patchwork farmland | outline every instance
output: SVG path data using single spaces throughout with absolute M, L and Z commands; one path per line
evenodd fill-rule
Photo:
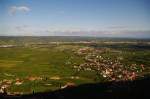
M 7 92 L 8 95 L 25 94 L 37 93 L 40 92 L 53 91 L 73 86 L 76 86 L 89 83 L 94 83 L 114 81 L 133 81 L 144 77 L 150 73 L 150 66 L 149 68 L 150 60 L 150 46 L 149 40 L 124 39 L 120 40 L 121 39 L 113 39 L 107 38 L 104 40 L 103 38 L 71 37 L 68 40 L 69 37 L 0 37 L 0 93 Z

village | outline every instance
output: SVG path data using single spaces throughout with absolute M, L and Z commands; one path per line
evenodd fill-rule
M 103 49 L 104 50 L 95 50 L 91 48 L 86 47 L 88 48 L 86 48 L 82 48 L 78 50 L 77 54 L 80 55 L 85 55 L 85 63 L 81 64 L 77 66 L 74 66 L 75 69 L 80 72 L 81 71 L 95 71 L 99 77 L 101 76 L 105 78 L 109 81 L 119 81 L 124 80 L 122 81 L 129 80 L 134 80 L 138 77 L 143 75 L 141 75 L 139 74 L 145 70 L 143 69 L 145 69 L 143 64 L 138 65 L 136 64 L 131 64 L 126 66 L 124 65 L 120 62 L 120 58 L 115 59 L 105 58 L 98 54 L 105 52 L 103 51 L 107 51 Z

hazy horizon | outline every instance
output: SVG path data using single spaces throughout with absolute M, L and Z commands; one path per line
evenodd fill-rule
M 93 37 L 104 37 L 127 38 L 150 38 L 150 10 L 149 12 L 150 6 L 150 0 L 43 0 L 5 0 L 0 0 L 0 36 L 70 36 Z

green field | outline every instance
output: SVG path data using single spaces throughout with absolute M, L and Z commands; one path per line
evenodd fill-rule
M 101 56 L 105 58 L 108 58 L 112 60 L 119 58 L 121 63 L 127 66 L 131 64 L 138 64 L 136 65 L 144 64 L 144 65 L 146 69 L 140 74 L 142 75 L 149 74 L 150 72 L 149 66 L 150 64 L 150 50 L 149 45 L 146 45 L 142 44 L 146 47 L 141 46 L 141 47 L 136 44 L 106 44 L 99 41 L 99 42 L 95 44 L 91 43 L 90 44 L 80 43 L 74 44 L 72 41 L 68 43 L 53 44 L 45 42 L 41 44 L 30 41 L 26 41 L 19 43 L 14 40 L 10 40 L 10 38 L 5 39 L 1 39 L 1 45 L 3 45 L 14 44 L 18 46 L 10 47 L 1 47 L 0 50 L 0 86 L 4 85 L 8 85 L 7 90 L 9 93 L 17 92 L 21 93 L 26 94 L 34 92 L 41 92 L 51 90 L 55 90 L 60 89 L 60 86 L 62 86 L 68 83 L 73 83 L 77 85 L 88 83 L 93 83 L 107 81 L 107 80 L 100 76 L 99 76 L 97 80 L 97 72 L 90 70 L 92 71 L 78 71 L 73 67 L 84 63 L 85 61 L 85 56 L 89 54 L 90 53 L 95 53 L 95 55 Z M 86 52 L 82 55 L 83 54 L 79 55 L 76 53 L 83 48 L 87 48 L 92 50 Z M 17 85 L 17 81 L 21 83 Z M 96 52 L 96 50 L 100 51 L 101 52 Z M 41 42 L 45 40 L 39 40 Z

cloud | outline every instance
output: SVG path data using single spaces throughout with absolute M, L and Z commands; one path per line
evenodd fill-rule
M 108 29 L 126 29 L 130 27 L 127 26 L 112 26 L 108 27 Z
M 122 37 L 132 37 L 139 38 L 143 37 L 146 38 L 150 38 L 150 30 L 121 30 L 123 31 L 118 31 L 117 36 Z
M 23 31 L 29 28 L 29 26 L 25 25 L 21 25 L 23 26 L 17 26 L 14 28 L 18 31 Z
M 47 31 L 49 34 L 53 33 L 55 37 L 56 36 L 61 36 L 59 35 L 68 36 L 88 36 L 103 37 L 122 37 L 129 38 L 127 37 L 134 38 L 150 38 L 150 30 L 128 30 L 114 31 L 116 30 L 112 31 L 109 31 L 105 30 L 107 31 L 97 30 L 96 31 L 94 30 L 89 31 L 83 30 L 74 30 L 70 31 L 72 30 L 60 31 L 62 30 L 58 31 L 60 30 L 56 31 L 49 31 L 51 30 Z
M 18 25 L 20 26 L 16 26 L 12 29 L 8 29 L 9 33 L 12 33 L 13 30 L 14 35 L 31 36 L 86 36 L 103 37 L 117 37 L 134 38 L 150 38 L 150 30 L 90 30 L 78 28 L 70 28 L 66 29 L 56 28 L 45 27 L 41 27 L 26 25 Z
M 13 15 L 17 13 L 18 12 L 22 12 L 26 13 L 30 11 L 31 9 L 29 7 L 25 6 L 12 6 L 11 8 L 10 6 L 9 13 L 11 15 Z

